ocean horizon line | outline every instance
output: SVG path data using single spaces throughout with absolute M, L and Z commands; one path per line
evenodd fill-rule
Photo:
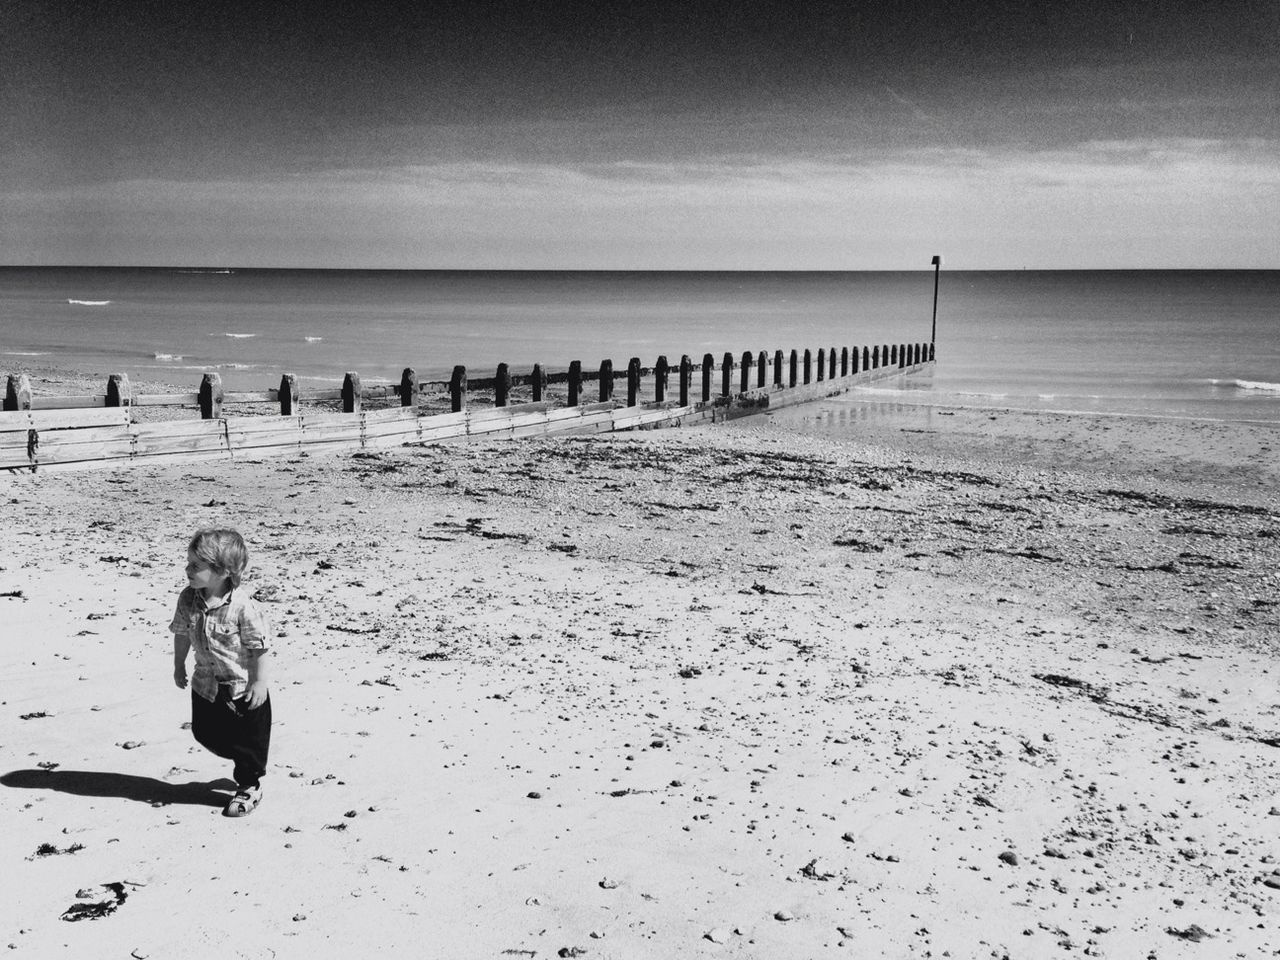
M 590 268 L 492 267 L 339 267 L 293 266 L 72 264 L 0 264 L 0 270 L 67 270 L 152 271 L 211 275 L 243 273 L 294 273 L 431 274 L 476 275 L 509 274 L 532 275 L 564 274 L 579 275 L 820 275 L 873 274 L 883 275 L 933 273 L 933 266 L 890 269 L 776 268 Z M 1133 274 L 1176 273 L 1189 274 L 1280 273 L 1280 267 L 1063 267 L 981 268 L 949 268 L 943 263 L 942 272 L 950 274 L 1086 274 L 1090 273 Z

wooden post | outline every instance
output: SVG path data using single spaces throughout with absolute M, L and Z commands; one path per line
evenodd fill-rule
M 532 388 L 532 396 L 533 402 L 543 402 L 547 379 L 544 369 L 540 363 L 535 363 L 533 367 L 530 379 Z
M 775 351 L 774 357 L 773 382 L 774 386 L 780 388 L 784 386 L 784 353 L 781 349 Z
M 753 354 L 749 351 L 744 351 L 741 361 L 742 366 L 741 370 L 740 387 L 741 385 L 740 393 L 746 394 L 751 388 L 751 373 L 754 360 Z
M 880 349 L 879 345 L 875 345 L 872 351 L 871 364 L 871 369 L 878 369 L 880 362 Z
M 799 355 L 797 350 L 793 349 L 790 354 L 789 361 L 789 386 L 793 388 L 798 384 L 798 377 Z
M 890 365 L 890 346 L 886 344 L 882 345 L 881 358 L 881 365 L 886 366 Z
M 399 392 L 402 407 L 412 407 L 416 409 L 418 405 L 420 391 L 418 378 L 414 370 L 407 367 L 403 369 Z
M 935 362 L 935 342 L 930 342 L 928 349 L 928 362 Z
M 689 406 L 689 400 L 692 372 L 692 363 L 691 358 L 687 355 L 682 355 L 679 370 L 679 406 L 684 407 Z
M 828 352 L 828 379 L 835 379 L 837 375 L 836 373 L 837 365 L 837 356 L 835 347 L 833 345 Z
M 757 364 L 757 388 L 764 389 L 767 385 L 767 353 L 762 350 L 758 353 Z
M 132 402 L 132 395 L 128 375 L 123 373 L 109 375 L 106 388 L 105 407 L 130 407 Z
M 936 340 L 936 324 L 940 268 L 942 264 L 942 255 L 934 255 L 930 263 L 935 266 L 935 283 L 931 329 L 931 346 Z
M 278 400 L 281 416 L 290 416 L 295 414 L 299 396 L 299 392 L 295 374 L 285 372 L 282 376 L 278 391 Z
M 453 370 L 450 382 L 451 411 L 457 413 L 465 410 L 467 401 L 467 374 L 465 365 L 456 365 Z
M 664 354 L 657 358 L 654 368 L 654 380 L 655 384 L 654 397 L 656 402 L 665 402 L 669 376 L 669 362 Z
M 199 403 L 202 419 L 219 419 L 222 415 L 222 406 L 224 395 L 221 377 L 217 372 L 204 373 L 199 391 Z
M 803 384 L 809 384 L 812 380 L 812 355 L 810 349 L 805 349 L 803 356 Z
M 819 383 L 825 380 L 826 370 L 826 352 L 825 348 L 819 348 L 817 355 L 817 379 Z
M 726 352 L 723 358 L 722 365 L 722 388 L 721 392 L 722 396 L 727 397 L 731 395 L 733 378 L 734 360 L 732 353 Z
M 702 366 L 702 402 L 709 402 L 711 399 L 712 381 L 714 373 L 714 357 L 709 353 L 704 355 Z
M 627 376 L 627 406 L 633 407 L 638 405 L 641 382 L 641 363 L 638 357 L 633 357 L 628 361 Z
M 495 407 L 504 407 L 508 405 L 511 385 L 510 369 L 507 363 L 503 362 L 498 364 L 495 373 L 494 401 Z
M 3 407 L 4 411 L 18 411 L 32 409 L 32 391 L 29 376 L 25 374 L 15 376 L 10 374 L 7 380 L 7 384 Z
M 343 413 L 361 413 L 362 407 L 363 393 L 360 376 L 357 372 L 346 372 L 342 388 Z
M 606 359 L 601 362 L 600 371 L 599 396 L 600 402 L 613 400 L 614 384 L 613 364 L 611 359 Z
M 862 349 L 862 369 L 865 371 L 871 369 L 870 348 L 865 344 Z
M 840 376 L 843 378 L 849 376 L 849 349 L 847 346 L 841 348 L 840 363 Z
M 567 402 L 569 406 L 579 406 L 581 397 L 582 375 L 582 362 L 578 360 L 572 360 L 569 366 L 568 377 L 568 398 Z

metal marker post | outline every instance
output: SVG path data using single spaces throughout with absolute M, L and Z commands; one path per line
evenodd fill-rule
M 935 267 L 935 287 L 933 307 L 933 314 L 930 343 L 933 344 L 936 340 L 936 323 L 939 275 L 942 262 L 942 257 L 939 255 L 934 255 L 931 262 Z

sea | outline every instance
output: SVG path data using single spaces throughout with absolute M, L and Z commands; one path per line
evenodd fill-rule
M 517 374 L 540 362 L 548 371 L 565 370 L 573 359 L 592 370 L 605 358 L 622 370 L 633 356 L 649 367 L 662 354 L 674 365 L 680 357 L 768 352 L 936 340 L 934 370 L 857 389 L 846 400 L 1280 423 L 1280 271 L 1127 271 L 685 272 L 395 271 L 158 268 L 0 267 L 0 375 L 37 371 L 101 377 L 124 371 L 135 382 L 163 383 L 194 392 L 206 371 L 218 371 L 229 390 L 266 390 L 291 371 L 304 388 L 338 385 L 347 371 L 359 372 L 364 383 L 396 382 L 408 366 L 423 380 L 447 379 L 455 364 L 464 364 L 472 377 L 489 376 L 501 361 Z

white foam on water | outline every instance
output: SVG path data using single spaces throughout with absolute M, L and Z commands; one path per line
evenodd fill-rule
M 258 334 L 250 333 L 236 333 L 226 332 L 222 335 L 227 338 L 238 339 L 244 339 L 255 338 Z
M 68 304 L 85 306 L 103 306 L 111 304 L 112 300 L 85 300 L 68 298 L 67 302 Z
M 1231 382 L 1236 388 L 1244 390 L 1251 390 L 1267 392 L 1280 392 L 1280 383 L 1273 383 L 1257 381 L 1251 381 L 1237 379 Z
M 318 336 L 306 336 L 303 338 L 306 342 L 311 343 L 323 341 L 325 338 Z
M 46 356 L 50 355 L 50 352 L 22 351 L 7 351 L 3 352 L 3 356 L 22 356 L 31 357 Z
M 156 352 L 153 357 L 157 361 L 165 361 L 172 362 L 181 361 L 184 359 L 182 355 L 178 355 Z

